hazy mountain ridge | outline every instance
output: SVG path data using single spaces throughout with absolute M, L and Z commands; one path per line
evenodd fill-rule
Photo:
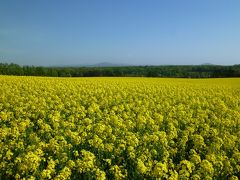
M 63 65 L 55 65 L 50 67 L 116 67 L 133 66 L 218 66 L 218 64 L 207 63 L 197 64 L 199 65 L 185 64 L 182 65 L 178 64 L 174 64 L 176 65 L 170 64 L 132 64 L 118 63 L 103 62 L 92 64 L 84 64 L 86 63 L 81 64 L 77 64 Z
M 103 62 L 99 62 L 101 63 L 91 64 L 84 63 L 82 64 L 78 64 L 62 65 L 54 65 L 50 67 L 114 67 L 129 66 L 137 66 L 139 65 L 134 65 L 121 63 L 117 63 Z

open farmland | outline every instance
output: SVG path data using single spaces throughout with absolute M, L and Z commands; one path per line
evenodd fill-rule
M 182 79 L 148 78 L 63 78 L 29 77 L 0 76 L 0 179 L 6 178 L 53 179 L 151 179 L 159 178 L 166 179 L 238 179 L 240 173 L 240 79 Z

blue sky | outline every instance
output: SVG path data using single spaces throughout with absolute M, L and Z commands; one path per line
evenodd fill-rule
M 0 62 L 12 62 L 24 65 L 62 65 L 85 64 L 93 64 L 103 62 L 119 63 L 136 65 L 137 64 L 159 65 L 164 64 L 197 64 L 208 63 L 228 65 L 229 64 L 240 64 L 240 0 L 234 0 L 133 0 L 41 0 L 37 1 L 31 0 L 1 0 L 0 5 Z

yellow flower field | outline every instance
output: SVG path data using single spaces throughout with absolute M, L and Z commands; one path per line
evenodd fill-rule
M 30 77 L 0 76 L 0 179 L 112 179 L 195 179 L 238 179 L 240 175 L 240 79 L 182 79 L 148 78 L 64 78 Z

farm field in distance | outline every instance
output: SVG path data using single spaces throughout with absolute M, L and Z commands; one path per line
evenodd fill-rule
M 20 179 L 24 178 L 29 179 L 158 179 L 237 179 L 240 175 L 240 78 L 212 79 L 185 79 L 163 78 L 112 78 L 108 77 L 96 78 L 63 78 L 0 76 L 0 179 Z

